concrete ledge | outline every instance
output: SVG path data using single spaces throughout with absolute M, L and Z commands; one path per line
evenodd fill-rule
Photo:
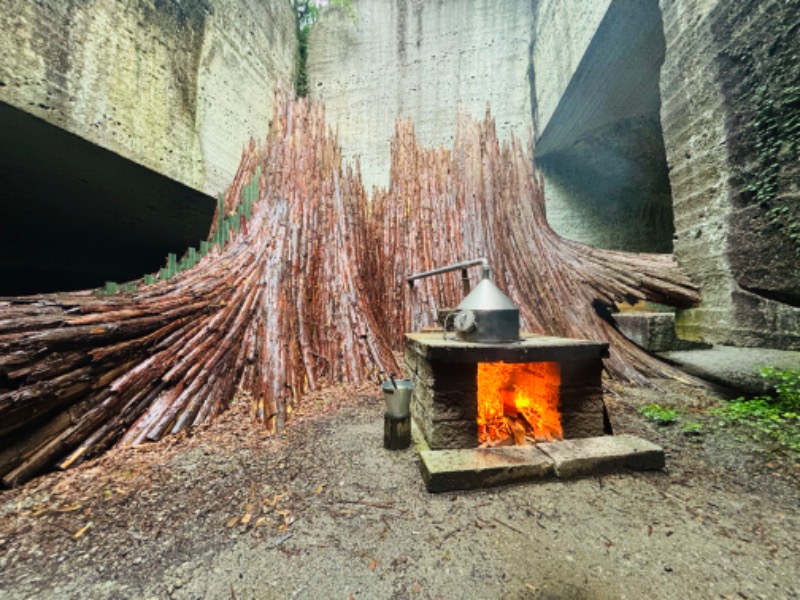
M 773 384 L 759 375 L 759 371 L 765 367 L 773 367 L 783 369 L 800 369 L 800 351 L 780 350 L 761 348 L 745 348 L 725 346 L 715 346 L 711 349 L 703 350 L 665 352 L 658 355 L 676 364 L 689 373 L 725 387 L 752 395 L 767 393 Z
M 560 362 L 586 360 L 597 360 L 608 357 L 608 343 L 546 336 L 523 332 L 519 341 L 493 344 L 462 341 L 449 333 L 446 340 L 441 332 L 435 333 L 410 333 L 405 335 L 405 346 L 408 351 L 416 354 L 428 361 L 438 361 L 447 363 L 508 362 L 512 363 L 553 361 Z
M 451 450 L 420 450 L 422 476 L 429 491 L 434 493 L 496 486 L 519 482 L 543 480 L 555 477 L 565 479 L 633 470 L 655 470 L 663 468 L 665 464 L 663 448 L 632 435 L 620 435 L 566 440 L 539 444 L 534 446 Z
M 665 465 L 663 448 L 637 437 L 624 434 L 624 435 L 565 440 L 557 442 L 543 443 L 537 446 L 553 461 L 556 476 L 560 478 L 572 478 L 612 472 L 654 470 L 662 469 Z

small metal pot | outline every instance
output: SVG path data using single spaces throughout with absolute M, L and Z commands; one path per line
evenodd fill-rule
M 395 379 L 394 382 L 390 381 L 384 381 L 381 386 L 384 393 L 386 405 L 386 415 L 395 418 L 405 418 L 410 416 L 410 403 L 414 385 L 412 381 L 407 379 Z

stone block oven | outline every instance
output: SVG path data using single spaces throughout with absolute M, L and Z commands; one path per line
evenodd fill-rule
M 507 445 L 599 436 L 612 433 L 605 410 L 601 388 L 602 360 L 608 353 L 608 344 L 528 334 L 523 334 L 517 342 L 486 344 L 465 341 L 441 332 L 412 333 L 405 335 L 405 367 L 415 386 L 412 401 L 412 416 L 429 447 L 434 450 Z
M 410 276 L 407 281 L 460 269 L 467 293 L 466 266 L 483 265 L 483 279 L 443 321 L 443 330 L 405 334 L 405 369 L 414 386 L 410 414 L 423 440 L 420 444 L 421 471 L 429 491 L 437 492 L 553 477 L 566 478 L 623 470 L 659 469 L 664 466 L 663 449 L 631 435 L 613 436 L 602 393 L 603 358 L 608 356 L 608 343 L 520 333 L 519 309 L 492 283 L 487 259 L 477 259 Z

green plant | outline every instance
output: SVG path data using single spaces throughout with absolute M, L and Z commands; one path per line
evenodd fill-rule
M 296 54 L 296 61 L 295 90 L 298 97 L 305 97 L 308 93 L 308 80 L 307 65 L 309 37 L 312 29 L 318 20 L 323 7 L 339 10 L 352 19 L 353 23 L 357 24 L 357 14 L 350 0 L 290 0 L 294 12 L 298 44 Z
M 732 106 L 731 122 L 734 130 L 741 132 L 739 139 L 733 140 L 733 171 L 747 203 L 757 212 L 765 215 L 775 232 L 788 240 L 795 253 L 800 255 L 800 225 L 795 204 L 788 200 L 787 191 L 791 189 L 797 162 L 800 157 L 800 117 L 797 108 L 800 97 L 800 86 L 797 82 L 800 74 L 800 56 L 796 49 L 796 19 L 780 20 L 776 17 L 769 44 L 749 44 L 740 39 L 730 42 L 720 53 L 718 59 L 722 61 L 723 85 L 728 101 Z M 746 11 L 742 6 L 731 11 Z
M 684 423 L 681 428 L 684 435 L 689 436 L 700 436 L 705 432 L 703 424 L 695 421 L 692 422 Z
M 765 368 L 759 372 L 761 376 L 771 381 L 775 392 L 775 396 L 759 396 L 748 399 L 741 397 L 721 407 L 712 410 L 712 414 L 720 418 L 723 425 L 735 425 L 748 428 L 759 437 L 766 438 L 795 453 L 800 453 L 800 371 L 788 369 Z
M 678 413 L 676 410 L 653 403 L 648 405 L 640 407 L 638 410 L 644 417 L 660 425 L 668 425 L 677 421 L 678 417 Z

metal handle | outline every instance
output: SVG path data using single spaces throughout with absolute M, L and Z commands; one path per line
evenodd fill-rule
M 465 261 L 451 265 L 408 276 L 407 277 L 408 284 L 413 287 L 414 280 L 431 276 L 445 273 L 473 266 L 481 265 L 483 268 L 483 278 L 491 278 L 491 268 L 490 270 L 488 259 L 484 257 L 476 259 Z

